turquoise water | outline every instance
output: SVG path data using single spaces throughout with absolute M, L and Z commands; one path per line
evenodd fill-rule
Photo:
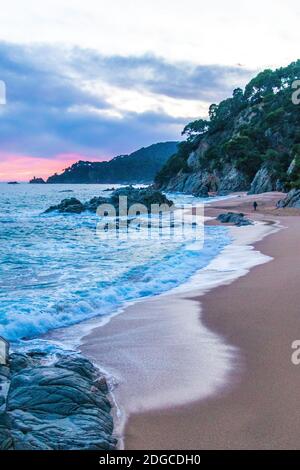
M 0 334 L 12 341 L 37 337 L 53 329 L 78 323 L 93 317 L 113 314 L 126 302 L 162 293 L 188 280 L 195 272 L 208 264 L 230 241 L 227 230 L 222 227 L 206 227 L 203 249 L 193 237 L 193 231 L 188 232 L 186 239 L 149 239 L 141 237 L 135 240 L 99 239 L 96 235 L 96 227 L 99 219 L 95 214 L 85 213 L 80 215 L 42 214 L 45 209 L 67 197 L 77 197 L 84 202 L 94 196 L 107 195 L 103 190 L 110 185 L 32 185 L 22 184 L 15 186 L 0 184 Z M 196 198 L 177 195 L 168 195 L 178 203 L 192 203 Z

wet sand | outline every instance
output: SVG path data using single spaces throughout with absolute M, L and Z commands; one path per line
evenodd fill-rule
M 260 368 L 255 366 L 249 358 L 257 359 L 256 337 L 252 345 L 253 336 L 261 337 L 261 330 L 256 331 L 260 322 L 264 326 L 266 322 L 261 313 L 261 309 L 271 322 L 272 331 L 277 335 L 274 325 L 277 321 L 273 308 L 270 286 L 263 284 L 265 266 L 273 266 L 274 261 L 265 265 L 271 258 L 248 246 L 265 235 L 279 218 L 288 222 L 289 229 L 270 236 L 255 245 L 260 251 L 275 257 L 284 251 L 280 233 L 292 233 L 296 244 L 298 217 L 283 217 L 279 210 L 274 210 L 274 205 L 280 194 L 255 196 L 259 203 L 259 211 L 253 215 L 253 197 L 243 195 L 232 200 L 215 202 L 206 209 L 206 216 L 215 216 L 222 211 L 231 210 L 250 212 L 252 217 L 265 223 L 253 227 L 231 228 L 235 241 L 222 255 L 195 277 L 192 288 L 187 292 L 180 290 L 131 305 L 105 325 L 94 329 L 84 338 L 80 349 L 112 376 L 118 385 L 114 391 L 117 404 L 121 407 L 116 418 L 116 431 L 122 438 L 125 434 L 125 445 L 127 449 L 223 448 L 270 447 L 272 439 L 270 434 L 270 444 L 260 441 L 260 431 L 254 432 L 250 425 L 256 426 L 256 417 L 262 419 L 262 412 L 253 410 L 255 402 L 253 388 L 261 389 L 257 375 Z M 209 289 L 222 284 L 230 284 L 237 276 L 243 276 L 255 265 L 264 264 L 230 286 L 226 285 L 205 293 Z M 250 394 L 248 403 L 244 402 L 244 393 L 239 392 L 248 377 L 252 386 L 245 385 Z M 290 366 L 290 346 L 294 338 L 287 341 L 287 367 Z M 276 349 L 276 342 L 267 341 L 266 351 Z M 236 422 L 232 426 L 232 438 L 228 432 L 231 427 L 229 416 Z M 249 429 L 250 436 L 243 436 L 242 427 Z M 258 360 L 259 367 L 264 368 L 264 360 Z M 247 284 L 243 288 L 238 287 L 240 280 Z M 240 427 L 234 419 L 238 417 L 242 420 Z M 253 272 L 258 284 L 253 287 Z M 266 405 L 259 401 L 256 410 Z M 270 307 L 265 306 L 265 300 L 272 302 Z M 271 384 L 265 381 L 263 390 Z M 124 441 L 120 438 L 120 447 L 124 447 Z M 274 431 L 274 421 L 270 426 Z M 217 223 L 212 219 L 208 223 Z
M 201 320 L 209 330 L 220 335 L 227 344 L 237 348 L 239 352 L 237 364 L 228 384 L 218 393 L 190 404 L 131 414 L 126 426 L 125 445 L 128 449 L 300 449 L 300 409 L 299 404 L 300 382 L 300 368 L 291 363 L 292 341 L 300 338 L 300 265 L 299 261 L 300 225 L 299 211 L 273 210 L 275 200 L 279 195 L 255 196 L 260 206 L 255 218 L 263 220 L 279 220 L 285 228 L 255 244 L 256 249 L 274 260 L 253 268 L 247 275 L 236 280 L 231 284 L 218 287 L 205 295 L 195 298 L 202 306 Z M 219 213 L 221 208 L 248 211 L 252 211 L 253 197 L 213 205 L 218 207 L 209 209 L 211 215 Z

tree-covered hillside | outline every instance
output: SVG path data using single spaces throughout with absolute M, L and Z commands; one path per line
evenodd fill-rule
M 68 168 L 60 175 L 56 174 L 47 179 L 47 183 L 128 183 L 147 183 L 152 182 L 156 174 L 170 157 L 170 156 L 176 152 L 178 142 L 165 142 L 154 144 L 146 148 L 142 148 L 135 152 L 129 155 L 124 155 L 116 157 L 109 161 L 99 162 L 80 161 Z
M 273 71 L 268 69 L 260 73 L 248 83 L 244 91 L 238 88 L 233 91 L 233 95 L 219 104 L 212 104 L 209 109 L 209 118 L 191 122 L 182 130 L 187 139 L 179 145 L 178 152 L 169 160 L 156 177 L 156 183 L 158 187 L 198 194 L 206 194 L 210 191 L 230 191 L 249 190 L 253 193 L 275 190 L 288 190 L 293 187 L 300 187 L 300 106 L 293 103 L 292 96 L 295 91 L 292 87 L 293 82 L 300 79 L 300 59 L 286 67 Z

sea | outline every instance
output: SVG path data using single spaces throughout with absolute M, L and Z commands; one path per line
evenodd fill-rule
M 145 236 L 122 238 L 111 237 L 103 238 L 97 236 L 98 215 L 87 212 L 80 214 L 43 213 L 47 208 L 70 196 L 85 202 L 95 196 L 109 196 L 111 185 L 35 185 L 25 184 L 11 185 L 0 183 L 0 335 L 10 341 L 12 348 L 18 350 L 34 348 L 48 351 L 59 346 L 44 338 L 47 333 L 96 318 L 107 321 L 127 303 L 158 295 L 183 284 L 218 256 L 231 241 L 227 228 L 218 226 L 205 226 L 203 244 L 199 244 L 193 230 L 187 230 L 184 237 L 180 236 L 150 238 Z M 178 194 L 166 194 L 179 207 L 183 205 L 188 208 L 201 203 L 207 204 L 212 198 L 199 198 Z

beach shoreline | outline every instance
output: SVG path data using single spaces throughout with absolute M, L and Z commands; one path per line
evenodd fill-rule
M 251 245 L 268 234 L 277 231 L 278 227 L 268 225 L 276 224 L 276 217 L 265 217 L 264 213 L 256 213 L 255 218 L 264 222 L 254 226 L 239 228 L 235 227 L 231 228 L 238 245 L 250 248 L 245 254 L 251 260 L 244 271 L 221 278 L 207 288 L 199 288 L 200 279 L 195 278 L 194 288 L 188 287 L 188 293 L 181 285 L 171 293 L 166 293 L 150 299 L 140 301 L 124 309 L 121 315 L 112 318 L 108 324 L 93 330 L 82 340 L 81 351 L 115 377 L 119 385 L 114 392 L 122 411 L 118 413 L 116 431 L 120 440 L 120 447 L 123 447 L 122 439 L 125 434 L 125 448 L 158 448 L 158 443 L 151 447 L 151 436 L 148 444 L 144 429 L 147 429 L 148 418 L 155 415 L 155 409 L 164 410 L 183 410 L 190 403 L 202 402 L 216 396 L 220 396 L 236 386 L 244 369 L 243 358 L 238 352 L 240 348 L 225 340 L 222 331 L 216 331 L 214 327 L 199 318 L 200 308 L 199 300 L 209 295 L 204 293 L 219 285 L 230 284 L 237 278 L 246 274 L 253 266 L 266 263 L 272 259 L 252 249 Z M 205 389 L 205 384 L 201 383 L 201 369 L 197 363 L 203 361 L 203 349 L 199 348 L 199 342 L 206 343 L 204 347 L 212 347 L 210 356 L 214 359 L 207 364 L 212 371 L 210 386 Z M 225 207 L 234 207 L 247 204 L 251 206 L 251 197 L 240 196 L 242 198 L 214 203 L 206 211 L 208 216 L 213 217 Z M 165 359 L 163 365 L 153 353 L 159 346 Z M 199 323 L 204 325 L 210 339 L 199 336 Z M 165 326 L 161 321 L 163 315 L 170 314 L 170 308 L 173 312 L 171 317 L 166 317 Z M 188 321 L 182 317 L 182 311 L 189 312 L 190 316 Z M 173 345 L 172 333 L 178 335 L 178 331 L 182 332 Z M 183 439 L 181 448 L 188 448 L 188 443 Z M 173 448 L 171 444 L 165 443 L 161 448 Z M 271 205 L 275 200 L 279 194 L 272 194 Z M 146 356 L 136 365 L 137 357 L 142 356 Z M 220 350 L 212 348 L 216 341 Z M 170 345 L 178 354 L 170 353 Z M 143 432 L 138 430 L 139 426 L 141 420 Z M 178 371 L 180 375 L 180 385 L 178 388 Z M 267 196 L 262 196 L 260 201 L 265 201 Z M 166 374 L 166 367 L 172 371 Z M 165 432 L 164 425 L 161 432 Z M 152 365 L 149 370 L 149 361 Z
M 202 305 L 202 320 L 207 327 L 223 337 L 226 342 L 239 350 L 242 367 L 237 368 L 231 386 L 222 389 L 220 394 L 179 407 L 174 407 L 133 414 L 129 417 L 125 432 L 125 447 L 130 449 L 299 449 L 299 421 L 298 392 L 300 385 L 300 375 L 296 366 L 291 363 L 291 343 L 300 337 L 300 318 L 297 307 L 300 301 L 299 284 L 300 271 L 295 258 L 298 249 L 300 222 L 299 218 L 274 211 L 274 220 L 279 219 L 283 229 L 255 243 L 254 247 L 262 253 L 273 258 L 271 262 L 253 267 L 247 275 L 239 278 L 229 285 L 220 286 L 204 295 L 195 299 Z M 255 218 L 263 219 L 270 214 L 270 210 L 256 214 Z

